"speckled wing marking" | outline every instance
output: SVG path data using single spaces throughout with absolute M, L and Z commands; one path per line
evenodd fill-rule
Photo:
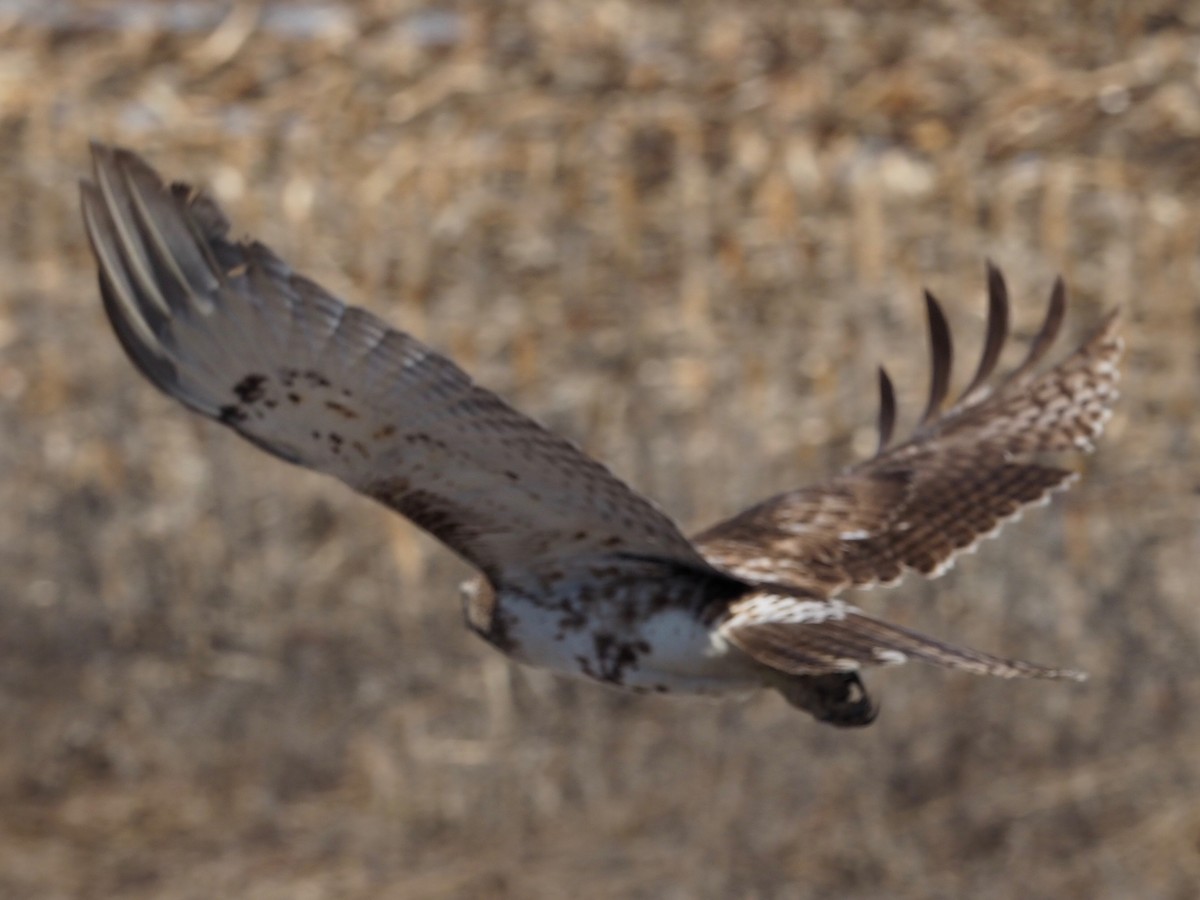
M 1074 473 L 1044 460 L 1045 455 L 1090 448 L 1102 432 L 1116 398 L 1122 344 L 1114 312 L 1072 355 L 1039 376 L 1035 370 L 1056 337 L 1065 314 L 1065 291 L 1061 279 L 1055 283 L 1046 318 L 1023 363 L 1002 378 L 992 378 L 1008 329 L 1008 294 L 1000 272 L 988 264 L 989 312 L 984 352 L 969 386 L 948 410 L 941 412 L 949 388 L 952 356 L 950 333 L 938 302 L 927 293 L 933 371 L 927 408 L 910 440 L 889 448 L 896 412 L 895 395 L 887 373 L 881 370 L 880 448 L 875 457 L 824 483 L 775 496 L 697 535 L 694 543 L 714 565 L 747 580 L 772 582 L 830 597 L 846 587 L 896 582 L 908 569 L 936 577 L 961 553 L 1030 505 L 1045 500 L 1054 489 L 1067 485 Z
M 83 216 L 99 270 L 104 307 L 122 346 L 139 369 L 161 390 L 281 458 L 335 476 L 405 515 L 497 580 L 516 578 L 563 558 L 629 553 L 711 571 L 672 521 L 595 461 L 477 385 L 451 361 L 361 309 L 348 306 L 290 267 L 262 243 L 229 241 L 227 219 L 212 200 L 182 184 L 165 187 L 153 169 L 130 151 L 93 145 L 94 179 L 81 184 Z
M 735 646 L 774 669 L 791 675 L 810 676 L 855 672 L 866 666 L 900 664 L 912 659 L 956 669 L 1006 678 L 1023 677 L 1083 679 L 1083 674 L 1071 670 L 1050 668 L 1022 661 L 1004 659 L 964 647 L 957 647 L 869 616 L 843 601 L 803 597 L 764 590 L 734 601 L 719 628 L 720 633 Z

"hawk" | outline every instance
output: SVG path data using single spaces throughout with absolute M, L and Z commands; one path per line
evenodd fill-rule
M 780 494 L 689 538 L 670 517 L 592 458 L 477 384 L 452 361 L 361 308 L 346 305 L 257 241 L 230 239 L 228 221 L 211 197 L 182 183 L 166 185 L 146 162 L 130 150 L 92 146 L 93 177 L 81 182 L 82 216 L 98 268 L 101 302 L 117 338 L 136 367 L 163 392 L 286 461 L 334 476 L 413 521 L 479 571 L 462 591 L 466 626 L 518 662 L 635 691 L 716 694 L 767 687 L 824 723 L 856 727 L 873 721 L 876 708 L 859 678 L 862 668 L 915 660 L 992 676 L 1080 679 L 1082 675 L 955 646 L 870 616 L 838 597 L 846 589 L 894 582 L 911 569 L 932 577 L 1026 506 L 1044 501 L 1074 477 L 1056 456 L 1093 447 L 1115 402 L 1122 344 L 1113 314 L 1077 349 L 1051 369 L 1040 366 L 1063 321 L 1066 303 L 1062 280 L 1055 281 L 1044 322 L 1022 364 L 999 378 L 994 372 L 1008 332 L 1008 294 L 1001 272 L 988 263 L 988 320 L 982 356 L 966 389 L 948 406 L 952 353 L 951 335 L 939 302 L 925 293 L 933 362 L 925 413 L 907 440 L 892 442 L 897 406 L 892 382 L 880 369 L 879 451 L 822 483 Z

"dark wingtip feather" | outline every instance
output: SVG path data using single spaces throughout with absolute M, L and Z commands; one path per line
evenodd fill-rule
M 953 354 L 952 342 L 948 324 L 940 304 L 927 289 L 924 293 L 928 320 L 931 357 L 931 378 L 928 402 L 920 420 L 921 425 L 927 424 L 938 415 L 948 393 L 952 366 Z
M 1015 381 L 1025 376 L 1038 365 L 1055 341 L 1065 318 L 1067 303 L 1065 283 L 1060 275 L 1055 280 L 1046 314 L 1038 333 L 1035 338 L 1025 359 L 1008 377 L 1007 381 Z
M 879 435 L 877 453 L 883 452 L 890 443 L 895 429 L 897 409 L 896 397 L 893 383 L 885 368 L 881 366 L 878 371 L 879 382 L 880 400 L 878 423 L 878 431 Z
M 178 396 L 180 378 L 175 366 L 167 356 L 159 351 L 156 345 L 148 344 L 139 334 L 130 320 L 128 309 L 120 300 L 106 273 L 100 272 L 99 281 L 103 310 L 122 348 L 132 363 L 156 387 L 169 396 Z
M 985 342 L 977 369 L 969 384 L 960 395 L 959 403 L 966 401 L 984 385 L 995 369 L 1008 335 L 1009 323 L 1009 294 L 1004 276 L 997 266 L 989 259 L 986 264 L 987 268 L 988 300 L 988 313 Z

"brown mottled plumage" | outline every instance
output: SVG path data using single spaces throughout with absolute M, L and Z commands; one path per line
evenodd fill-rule
M 949 386 L 952 346 L 940 305 L 927 293 L 933 361 L 930 397 L 919 427 L 907 442 L 889 447 L 895 412 L 894 393 L 886 373 L 881 370 L 880 449 L 873 458 L 822 484 L 775 496 L 693 538 L 706 559 L 747 578 L 778 582 L 828 598 L 848 587 L 895 583 L 907 569 L 935 576 L 961 551 L 970 548 L 1027 505 L 1038 502 L 1074 477 L 1072 471 L 1045 463 L 1044 454 L 1073 450 L 1089 451 L 1100 435 L 1117 395 L 1118 365 L 1122 347 L 1114 314 L 1065 362 L 1038 377 L 1033 370 L 1055 338 L 1066 308 L 1062 280 L 1056 281 L 1047 315 L 1025 361 L 1003 378 L 990 382 L 1007 334 L 1007 291 L 1000 272 L 989 264 L 989 319 L 983 357 L 971 383 L 951 409 L 939 413 Z
M 926 408 L 912 437 L 892 447 L 897 405 L 891 380 L 880 371 L 880 451 L 871 459 L 821 484 L 776 496 L 688 540 L 668 517 L 591 458 L 472 382 L 454 363 L 363 310 L 347 306 L 257 242 L 230 241 L 227 220 L 214 201 L 184 185 L 165 186 L 151 168 L 131 151 L 93 145 L 94 179 L 81 183 L 83 219 L 98 264 L 103 305 L 118 339 L 135 365 L 161 390 L 285 460 L 333 475 L 406 516 L 477 567 L 481 576 L 464 588 L 467 626 L 516 660 L 638 691 L 717 693 L 768 686 L 821 720 L 839 725 L 866 725 L 875 714 L 857 673 L 862 667 L 914 660 L 1000 677 L 1078 678 L 1077 673 L 1013 661 L 950 645 L 868 616 L 835 597 L 843 588 L 895 581 L 908 569 L 935 576 L 960 552 L 1068 480 L 1072 473 L 1043 459 L 1049 454 L 1092 447 L 1115 399 L 1121 345 L 1112 315 L 1072 356 L 1040 375 L 1035 370 L 1059 331 L 1065 310 L 1065 289 L 1056 282 L 1047 317 L 1024 363 L 1002 378 L 993 377 L 1007 334 L 1008 294 L 1000 273 L 989 264 L 989 323 L 982 357 L 964 394 L 944 412 L 953 361 L 950 331 L 938 302 L 927 294 L 933 374 Z

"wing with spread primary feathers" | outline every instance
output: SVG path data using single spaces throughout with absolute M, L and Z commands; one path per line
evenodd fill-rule
M 477 385 L 452 362 L 365 311 L 348 306 L 296 272 L 262 243 L 230 241 L 227 220 L 212 200 L 182 184 L 168 186 L 133 152 L 93 145 L 94 179 L 81 184 L 84 221 L 98 265 L 104 308 L 126 353 L 154 384 L 195 411 L 224 423 L 258 446 L 289 461 L 334 476 L 402 513 L 498 581 L 568 557 L 628 553 L 707 570 L 707 566 L 672 521 L 595 461 Z
M 895 394 L 886 372 L 880 370 L 880 449 L 871 459 L 819 485 L 777 495 L 696 536 L 696 547 L 717 567 L 748 580 L 781 584 L 827 598 L 848 587 L 894 582 L 910 569 L 932 577 L 1004 522 L 1067 483 L 1074 473 L 1045 460 L 1046 455 L 1090 448 L 1101 433 L 1116 397 L 1122 345 L 1114 312 L 1072 355 L 1040 375 L 1035 370 L 1056 337 L 1066 312 L 1063 281 L 1055 282 L 1046 318 L 1023 363 L 1002 378 L 992 377 L 1008 333 L 1008 294 L 1000 272 L 988 264 L 989 314 L 984 350 L 973 379 L 954 404 L 942 412 L 949 388 L 952 356 L 950 333 L 938 301 L 926 293 L 932 352 L 931 388 L 925 411 L 911 439 L 890 447 L 896 409 Z

